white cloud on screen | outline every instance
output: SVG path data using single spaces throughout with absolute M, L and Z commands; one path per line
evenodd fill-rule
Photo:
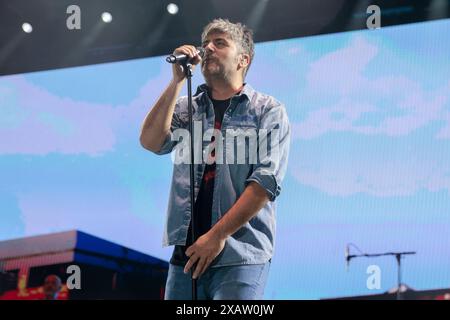
M 153 100 L 159 95 L 167 81 L 165 73 L 151 79 L 141 89 L 138 96 L 127 105 L 114 105 L 91 103 L 58 96 L 26 80 L 26 76 L 16 75 L 5 77 L 0 82 L 0 134 L 2 138 L 0 142 L 0 154 L 16 154 L 45 155 L 53 152 L 64 154 L 86 154 L 92 156 L 98 156 L 108 152 L 114 151 L 118 139 L 130 134 L 130 123 L 136 124 L 136 129 L 133 133 L 138 144 L 138 134 L 140 125 Z
M 326 55 L 311 63 L 309 71 L 306 77 L 308 82 L 305 91 L 305 96 L 313 97 L 317 96 L 330 103 L 324 106 L 319 106 L 311 111 L 302 122 L 292 123 L 293 139 L 312 139 L 330 132 L 347 132 L 359 134 L 373 135 L 398 136 L 406 135 L 435 121 L 441 121 L 446 124 L 435 138 L 450 138 L 450 122 L 448 118 L 450 95 L 450 81 L 437 89 L 426 91 L 421 84 L 414 79 L 410 79 L 402 75 L 388 75 L 372 79 L 365 75 L 365 70 L 374 59 L 379 51 L 378 47 L 368 41 L 361 36 L 355 36 L 348 46 Z M 383 117 L 376 125 L 366 125 L 357 123 L 364 116 Z

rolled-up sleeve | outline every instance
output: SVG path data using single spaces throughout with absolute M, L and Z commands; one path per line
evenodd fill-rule
M 155 152 L 154 153 L 158 155 L 162 155 L 170 153 L 172 151 L 179 141 L 175 140 L 172 139 L 173 134 L 174 130 L 181 128 L 185 128 L 186 124 L 180 119 L 181 108 L 184 102 L 185 98 L 186 97 L 180 97 L 177 101 L 175 106 L 173 115 L 171 123 L 170 131 L 167 135 L 159 151 Z
M 281 191 L 281 183 L 286 173 L 287 167 L 290 143 L 290 126 L 288 117 L 284 105 L 275 101 L 272 106 L 262 115 L 261 121 L 259 127 L 258 158 L 257 164 L 254 165 L 254 169 L 250 176 L 246 179 L 245 186 L 253 181 L 257 183 L 266 190 L 270 201 L 274 201 Z M 266 152 L 262 152 L 261 145 L 265 144 Z

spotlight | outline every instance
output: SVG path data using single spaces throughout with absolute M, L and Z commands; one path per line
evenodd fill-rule
M 110 23 L 112 20 L 112 15 L 110 13 L 106 12 L 104 12 L 104 14 L 103 12 L 101 16 L 103 21 L 103 22 L 108 23 Z
M 33 30 L 33 28 L 31 24 L 27 23 L 23 23 L 22 26 L 22 30 L 27 33 L 31 33 Z
M 179 9 L 177 5 L 173 3 L 171 3 L 167 5 L 167 10 L 170 14 L 174 15 L 178 13 Z

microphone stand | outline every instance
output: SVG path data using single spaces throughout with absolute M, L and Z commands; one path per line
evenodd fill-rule
M 187 79 L 188 106 L 188 117 L 190 137 L 190 196 L 191 218 L 191 229 L 192 243 L 195 243 L 196 239 L 195 233 L 194 214 L 195 199 L 194 186 L 194 151 L 193 118 L 192 95 L 192 65 L 187 59 L 182 65 L 184 71 Z M 195 270 L 196 264 L 191 267 L 192 291 L 192 300 L 197 300 L 197 279 L 193 279 L 192 277 Z
M 351 259 L 361 257 L 370 257 L 391 256 L 395 256 L 397 263 L 398 268 L 397 269 L 397 288 L 396 299 L 398 300 L 402 300 L 401 287 L 401 259 L 403 255 L 412 255 L 417 253 L 415 252 L 409 251 L 411 252 L 389 252 L 377 254 L 366 254 L 348 255 L 347 258 L 348 263 L 349 263 Z

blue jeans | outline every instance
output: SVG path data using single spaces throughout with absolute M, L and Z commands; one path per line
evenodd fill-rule
M 270 261 L 265 264 L 242 265 L 208 268 L 202 276 L 197 281 L 197 296 L 198 300 L 262 300 L 264 295 L 264 291 L 270 267 Z M 192 288 L 191 273 L 184 274 L 183 267 L 171 264 L 170 263 L 165 292 L 165 300 L 192 300 Z

